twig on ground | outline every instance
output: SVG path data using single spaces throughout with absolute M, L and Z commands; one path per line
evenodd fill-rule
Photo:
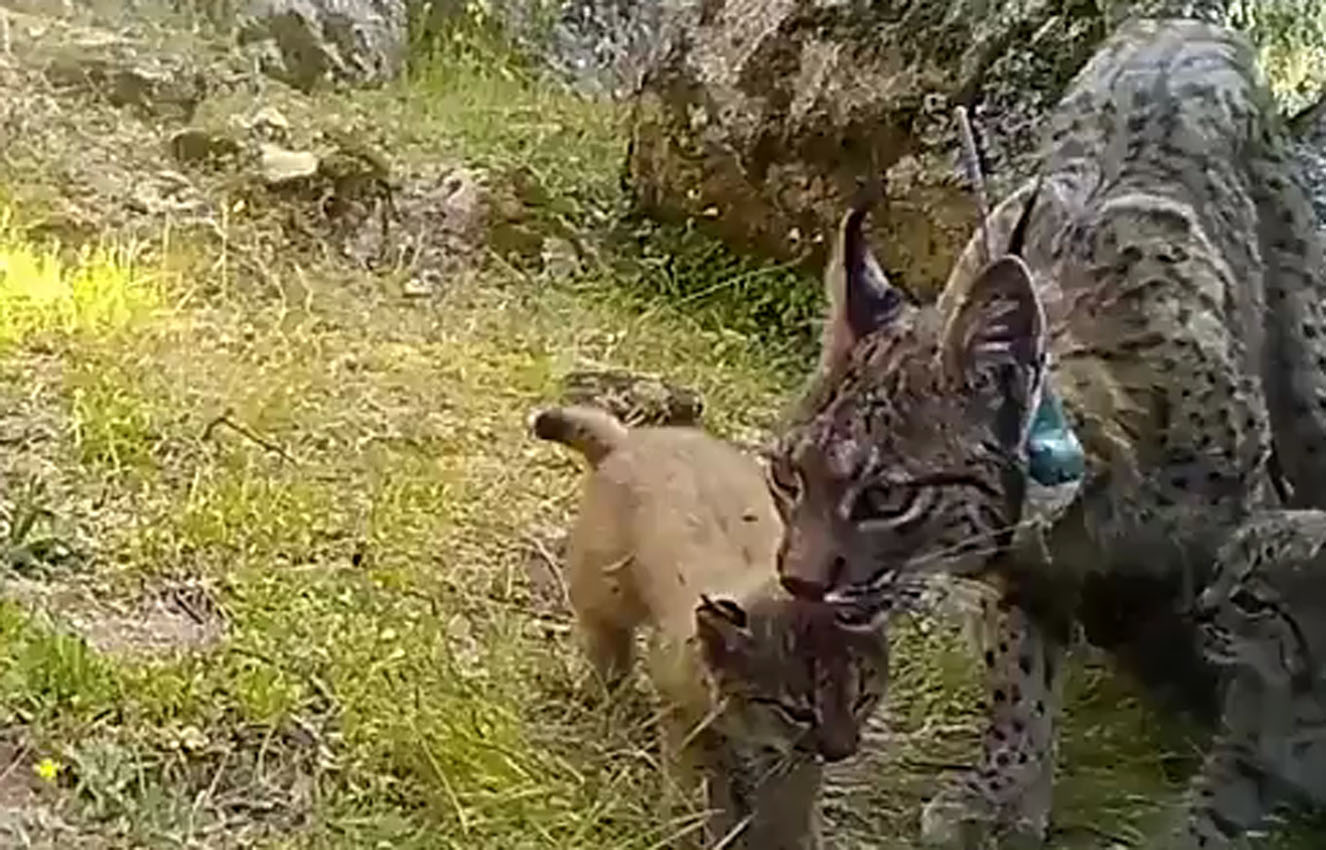
M 0 772 L 0 783 L 3 783 L 26 758 L 31 750 L 29 744 L 25 743 L 18 748 L 9 764 L 4 767 Z
M 205 441 L 210 440 L 216 429 L 223 426 L 227 427 L 259 446 L 278 455 L 283 459 L 293 464 L 298 464 L 297 460 L 282 447 L 258 434 L 254 431 L 241 423 L 236 422 L 231 416 L 231 412 L 227 411 L 209 421 L 202 432 L 201 439 Z
M 216 792 L 226 767 L 233 751 L 233 747 L 227 746 L 222 756 L 207 788 L 197 794 L 191 808 L 190 817 L 191 821 L 196 819 L 205 802 L 212 799 Z

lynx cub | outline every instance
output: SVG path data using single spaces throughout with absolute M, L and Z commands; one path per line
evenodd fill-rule
M 887 646 L 881 633 L 854 633 L 840 628 L 827 605 L 797 601 L 781 590 L 773 567 L 780 526 L 759 463 L 699 429 L 679 427 L 629 429 L 609 413 L 586 407 L 562 407 L 538 413 L 533 424 L 535 435 L 578 449 L 592 466 L 567 552 L 570 598 L 589 657 L 607 686 L 615 686 L 630 670 L 634 632 L 642 623 L 651 627 L 650 676 L 669 709 L 663 723 L 662 746 L 681 793 L 689 796 L 705 785 L 710 814 L 703 833 L 706 847 L 737 833 L 725 846 L 768 850 L 820 847 L 817 804 L 823 762 L 845 758 L 857 750 L 862 725 L 880 701 L 886 676 Z

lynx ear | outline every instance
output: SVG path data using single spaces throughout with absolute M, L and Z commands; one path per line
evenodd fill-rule
M 736 603 L 729 599 L 714 600 L 703 594 L 695 612 L 697 634 L 703 656 L 711 666 L 726 666 L 747 647 L 751 639 L 746 612 Z
M 864 234 L 864 224 L 870 202 L 868 197 L 856 199 L 842 218 L 834 241 L 825 274 L 825 285 L 829 308 L 822 345 L 821 368 L 832 372 L 845 361 L 852 348 L 859 340 L 893 321 L 901 314 L 904 304 L 902 293 L 891 285 L 869 248 Z
M 1027 265 L 1016 256 L 1007 255 L 986 266 L 948 320 L 942 352 L 947 373 L 978 392 L 992 406 L 999 441 L 1012 449 L 1022 446 L 1039 399 L 1045 367 L 1046 331 L 1044 314 Z

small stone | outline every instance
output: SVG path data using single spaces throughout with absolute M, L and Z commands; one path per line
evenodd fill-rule
M 431 296 L 434 290 L 432 284 L 427 280 L 421 277 L 411 277 L 403 283 L 402 290 L 404 295 L 408 298 L 419 298 Z
M 320 161 L 317 155 L 308 151 L 291 151 L 272 144 L 264 144 L 261 150 L 261 170 L 264 180 L 270 185 L 278 185 L 314 176 L 318 170 Z

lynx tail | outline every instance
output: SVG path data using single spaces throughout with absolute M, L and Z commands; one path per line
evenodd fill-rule
M 579 451 L 594 468 L 625 439 L 629 429 L 611 413 L 597 408 L 585 406 L 554 407 L 540 412 L 533 417 L 532 428 L 534 435 L 542 439 L 561 443 Z

